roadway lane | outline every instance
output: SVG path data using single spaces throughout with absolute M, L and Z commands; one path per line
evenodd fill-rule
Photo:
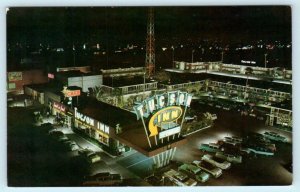
M 103 150 L 99 147 L 89 141 L 88 141 L 79 135 L 74 133 L 69 133 L 71 134 L 66 134 L 67 137 L 72 140 L 76 142 L 78 146 L 82 148 L 82 149 L 86 149 L 86 148 L 91 150 L 95 152 L 102 152 Z
M 152 172 L 152 165 L 153 163 L 152 158 L 147 157 L 140 153 L 137 152 L 135 153 L 125 157 L 118 160 L 117 163 L 123 167 L 129 170 L 136 175 L 142 178 L 143 178 L 150 175 Z

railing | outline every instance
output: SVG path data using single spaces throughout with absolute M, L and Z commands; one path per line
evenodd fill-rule
M 139 92 L 153 90 L 157 89 L 157 82 L 150 82 L 152 83 L 138 84 L 137 85 L 123 86 L 118 88 L 120 89 L 122 94 L 126 94 Z
M 164 88 L 166 88 L 168 90 L 174 90 L 186 88 L 199 85 L 203 85 L 204 84 L 204 80 L 202 81 L 198 81 L 186 83 L 179 84 L 169 85 L 162 84 L 161 86 Z

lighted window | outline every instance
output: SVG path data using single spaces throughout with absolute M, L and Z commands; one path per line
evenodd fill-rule
M 8 88 L 9 90 L 14 89 L 16 89 L 16 84 L 14 83 L 8 83 Z
M 105 125 L 105 131 L 103 132 L 108 133 L 109 133 L 109 126 Z

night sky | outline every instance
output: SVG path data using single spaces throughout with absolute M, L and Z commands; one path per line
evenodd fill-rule
M 7 14 L 7 35 L 8 43 L 25 42 L 28 44 L 35 44 L 44 43 L 56 46 L 87 42 L 93 44 L 97 42 L 113 44 L 122 44 L 130 43 L 145 44 L 147 17 L 147 7 L 99 7 L 67 8 L 63 7 L 55 8 L 16 8 L 11 8 Z M 155 34 L 157 43 L 177 41 L 188 39 L 216 39 L 227 42 L 232 41 L 243 41 L 263 39 L 266 40 L 276 40 L 291 41 L 291 8 L 287 6 L 247 6 L 241 7 L 155 7 Z

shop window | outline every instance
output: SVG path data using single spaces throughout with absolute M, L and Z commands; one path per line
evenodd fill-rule
M 109 133 L 109 126 L 105 125 L 105 130 L 104 131 L 105 133 Z
M 104 124 L 100 123 L 100 130 L 104 132 Z

